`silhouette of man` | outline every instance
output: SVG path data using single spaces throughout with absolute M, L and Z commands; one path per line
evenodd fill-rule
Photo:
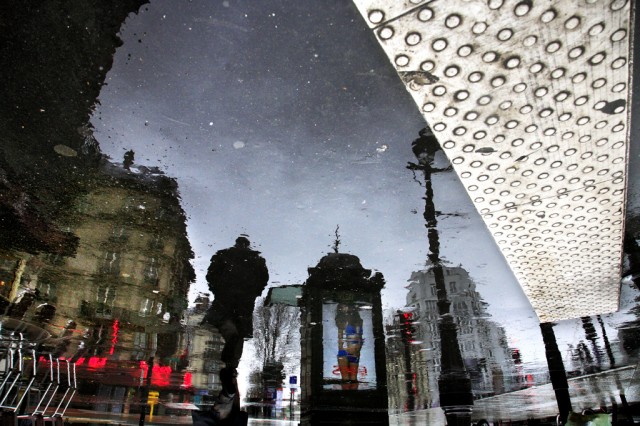
M 210 265 L 206 276 L 209 288 L 214 295 L 214 299 L 203 321 L 217 328 L 225 341 L 221 357 L 226 366 L 220 372 L 223 389 L 218 398 L 219 406 L 218 411 L 222 420 L 229 415 L 224 406 L 232 400 L 237 399 L 236 369 L 238 365 L 243 351 L 244 339 L 252 337 L 253 333 L 253 314 L 255 299 L 260 296 L 267 284 L 269 276 L 264 258 L 260 257 L 260 252 L 250 249 L 250 241 L 243 235 L 237 238 L 234 246 L 217 252 L 212 256 Z M 237 402 L 236 407 L 239 411 L 239 402 Z

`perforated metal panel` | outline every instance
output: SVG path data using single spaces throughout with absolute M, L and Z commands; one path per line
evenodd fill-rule
M 618 307 L 626 181 L 629 94 L 630 2 L 622 0 L 574 0 L 542 1 L 460 0 L 424 1 L 354 0 L 451 160 L 464 185 L 539 316 L 543 322 L 616 311 Z

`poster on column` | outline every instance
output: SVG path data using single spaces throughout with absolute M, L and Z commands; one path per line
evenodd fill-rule
M 364 302 L 342 302 L 328 301 L 323 304 L 322 316 L 323 322 L 323 389 L 328 390 L 370 390 L 376 388 L 376 375 L 372 312 L 372 305 Z

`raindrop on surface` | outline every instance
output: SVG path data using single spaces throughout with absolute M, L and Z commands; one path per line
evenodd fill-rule
M 233 147 L 236 149 L 241 149 L 245 147 L 245 142 L 241 141 L 236 141 L 233 143 Z

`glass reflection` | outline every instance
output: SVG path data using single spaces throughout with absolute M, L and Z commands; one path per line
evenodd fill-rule
M 388 410 L 399 423 L 444 423 L 443 414 L 458 411 L 467 422 L 555 418 L 558 408 L 539 324 L 459 184 L 440 155 L 437 141 L 425 129 L 413 144 L 408 143 L 424 124 L 392 71 L 348 1 L 323 9 L 306 2 L 257 4 L 190 2 L 178 10 L 169 2 L 121 2 L 108 8 L 81 3 L 62 9 L 55 2 L 11 2 L 3 16 L 1 73 L 4 86 L 0 118 L 0 373 L 0 402 L 3 420 L 70 417 L 171 424 L 192 422 L 191 410 L 212 411 L 224 387 L 251 416 L 294 421 L 313 421 L 314 409 L 333 419 L 358 418 L 353 406 L 365 407 L 385 424 Z M 623 295 L 620 312 L 550 325 L 573 411 L 604 409 L 617 420 L 637 415 L 640 386 L 635 370 L 640 348 L 638 290 L 638 209 L 629 209 L 625 243 Z M 209 257 L 242 233 L 256 231 L 264 257 L 241 259 L 243 277 L 206 279 Z M 345 245 L 360 257 L 334 251 L 315 264 L 336 221 L 345 225 Z M 257 299 L 266 288 L 293 291 L 278 302 Z M 250 293 L 241 292 L 236 280 L 256 284 Z M 189 44 L 206 41 L 195 55 Z M 242 378 L 224 374 L 237 366 Z M 292 66 L 302 56 L 307 67 Z M 241 238 L 237 250 L 250 248 Z M 245 267 L 254 258 L 259 267 Z

